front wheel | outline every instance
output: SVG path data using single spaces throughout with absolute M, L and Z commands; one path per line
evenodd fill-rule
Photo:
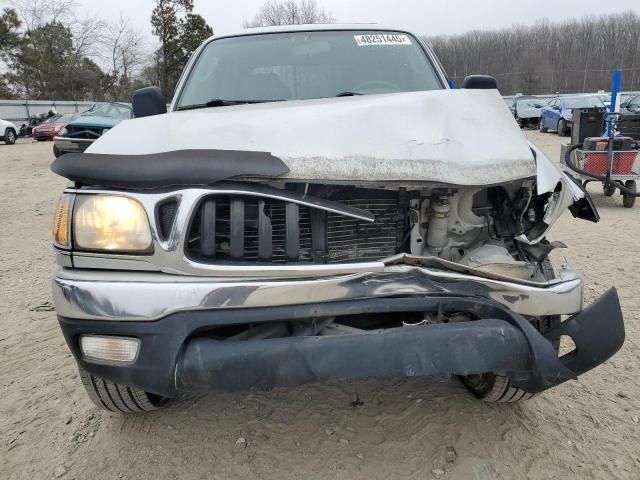
M 143 391 L 134 387 L 118 384 L 94 375 L 80 368 L 79 369 L 80 378 L 87 394 L 94 404 L 102 409 L 118 413 L 145 413 L 153 411 L 165 405 L 170 399 Z
M 486 402 L 512 403 L 530 399 L 535 395 L 513 386 L 510 379 L 508 377 L 491 373 L 484 373 L 484 374 L 461 376 L 460 378 L 463 384 L 480 400 Z M 560 316 L 548 316 L 535 319 L 531 322 L 541 334 L 542 333 L 560 324 L 561 320 Z M 553 267 L 549 258 L 546 258 L 540 265 L 543 274 L 546 280 L 551 280 L 555 278 Z M 560 343 L 560 338 L 555 338 L 550 340 L 556 352 L 559 353 Z
M 568 136 L 569 130 L 566 121 L 562 118 L 558 123 L 558 127 L 557 131 L 559 136 L 564 137 Z
M 5 133 L 4 140 L 7 145 L 12 145 L 16 143 L 17 136 L 16 135 L 15 131 L 11 129 L 7 129 Z
M 626 208 L 631 208 L 635 205 L 636 197 L 632 195 L 630 195 L 623 193 L 623 206 Z M 633 192 L 637 192 L 637 186 L 635 180 L 629 180 L 625 182 L 625 187 Z
M 604 196 L 609 197 L 613 196 L 614 192 L 615 194 L 616 189 L 615 185 L 611 184 L 607 186 L 608 185 L 603 184 L 603 190 Z
M 547 131 L 547 130 L 544 126 L 543 118 L 540 118 L 538 126 L 539 128 L 539 132 L 544 133 L 548 132 Z

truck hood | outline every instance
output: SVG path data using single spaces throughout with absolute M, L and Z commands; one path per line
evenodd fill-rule
M 487 90 L 440 90 L 434 91 L 244 105 L 177 112 L 122 122 L 90 147 L 86 153 L 134 155 L 196 149 L 268 152 L 284 161 L 290 171 L 282 177 L 302 180 L 367 181 L 427 181 L 465 186 L 497 184 L 536 176 L 536 162 L 529 145 L 497 91 Z

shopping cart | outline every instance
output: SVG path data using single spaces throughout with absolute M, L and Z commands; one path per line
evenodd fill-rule
M 640 165 L 638 161 L 640 150 L 640 142 L 629 137 L 615 136 L 618 113 L 607 114 L 611 118 L 612 124 L 610 137 L 588 138 L 581 144 L 569 146 L 563 146 L 561 150 L 561 163 L 570 170 L 571 175 L 585 186 L 590 182 L 597 181 L 602 183 L 604 196 L 611 196 L 619 189 L 623 198 L 623 206 L 627 208 L 633 207 L 637 196 L 637 181 L 640 176 Z

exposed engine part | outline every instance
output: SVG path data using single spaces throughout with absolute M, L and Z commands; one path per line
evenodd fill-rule
M 467 252 L 467 254 L 458 262 L 464 265 L 488 271 L 493 273 L 525 279 L 532 279 L 537 270 L 537 264 L 529 262 L 521 261 L 516 260 L 504 246 L 493 244 L 485 244 Z
M 562 242 L 556 241 L 552 242 L 544 241 L 534 245 L 530 245 L 519 243 L 519 246 L 525 255 L 533 259 L 539 263 L 545 260 L 551 251 L 558 248 L 567 248 L 567 245 Z
M 451 205 L 448 198 L 444 197 L 438 197 L 432 200 L 430 208 L 431 213 L 430 215 L 427 236 L 427 244 L 430 251 L 434 253 L 440 252 L 447 244 L 449 216 L 451 211 Z

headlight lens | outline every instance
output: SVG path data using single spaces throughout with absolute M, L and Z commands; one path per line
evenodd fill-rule
M 59 132 L 59 136 L 64 136 L 68 133 L 68 129 L 66 127 L 62 128 Z
M 60 198 L 54 210 L 52 227 L 53 241 L 54 245 L 61 248 L 70 248 L 70 223 L 71 211 L 74 196 L 71 194 L 63 194 Z
M 152 251 L 152 238 L 148 219 L 145 211 L 141 204 L 135 200 L 127 197 L 107 195 L 79 195 L 76 200 L 73 218 L 73 223 L 75 247 L 80 249 L 119 252 L 137 252 L 148 253 Z

